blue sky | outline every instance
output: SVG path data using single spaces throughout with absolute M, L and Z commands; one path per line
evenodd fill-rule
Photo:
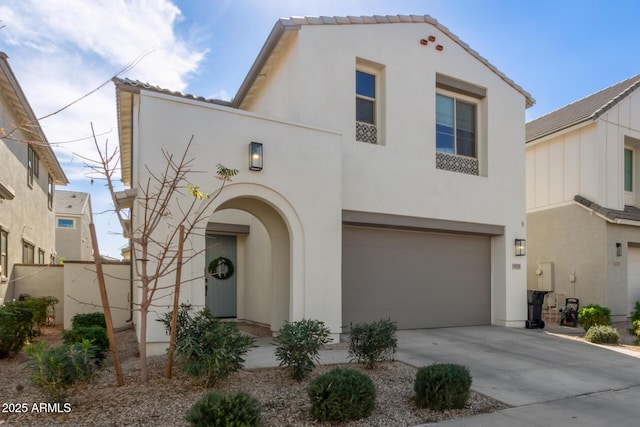
M 537 104 L 526 112 L 528 121 L 615 83 L 640 73 L 640 2 L 633 0 L 537 0 L 405 0 L 323 0 L 179 0 L 4 0 L 0 5 L 0 19 L 5 26 L 0 32 L 0 49 L 8 54 L 10 63 L 36 114 L 40 117 L 56 110 L 102 84 L 125 65 L 146 52 L 143 60 L 122 76 L 149 82 L 169 89 L 206 97 L 226 99 L 233 97 L 277 19 L 281 17 L 308 15 L 318 16 L 428 14 L 445 26 L 534 97 Z M 115 92 L 111 83 L 62 113 L 41 122 L 71 182 L 65 189 L 90 192 L 101 253 L 118 257 L 125 241 L 119 236 L 119 223 L 112 213 L 99 213 L 110 209 L 110 198 L 98 181 L 91 185 L 80 156 L 95 158 L 93 143 L 83 138 L 90 136 L 90 122 L 96 127 L 101 142 L 117 143 Z

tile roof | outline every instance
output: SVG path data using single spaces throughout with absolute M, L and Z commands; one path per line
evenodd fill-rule
M 129 88 L 128 91 L 139 92 L 140 89 L 176 96 L 189 99 L 221 105 L 230 106 L 231 102 L 189 94 L 177 91 L 173 91 L 159 86 L 137 80 L 133 80 L 128 78 L 124 78 L 114 77 L 112 80 L 116 86 L 125 86 Z
M 575 201 L 605 217 L 609 220 L 613 222 L 617 220 L 623 220 L 640 221 L 640 209 L 634 206 L 626 205 L 623 210 L 616 210 L 603 207 L 596 203 L 591 201 L 588 199 L 577 194 L 574 198 Z
M 640 74 L 639 74 L 572 103 L 547 114 L 526 124 L 526 142 L 532 141 L 589 120 L 596 120 L 604 113 L 634 91 L 640 86 Z

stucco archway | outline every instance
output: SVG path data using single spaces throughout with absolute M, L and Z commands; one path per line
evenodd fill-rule
M 253 184 L 232 184 L 225 188 L 216 201 L 216 205 L 207 225 L 207 234 L 229 234 L 238 236 L 238 271 L 237 318 L 268 324 L 272 330 L 278 330 L 284 321 L 303 317 L 303 308 L 302 301 L 304 277 L 303 236 L 302 227 L 297 215 L 291 204 L 280 194 L 268 188 Z

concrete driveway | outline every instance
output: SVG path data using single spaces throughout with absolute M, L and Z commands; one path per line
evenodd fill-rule
M 473 327 L 404 331 L 398 331 L 399 346 L 398 359 L 417 367 L 438 363 L 454 363 L 468 366 L 473 377 L 472 389 L 513 406 L 507 410 L 439 423 L 438 426 L 603 426 L 608 424 L 618 426 L 640 426 L 640 359 L 601 347 L 549 335 L 544 331 L 484 326 Z

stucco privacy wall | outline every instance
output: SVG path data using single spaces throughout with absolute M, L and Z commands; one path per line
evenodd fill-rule
M 191 178 L 206 192 L 211 192 L 220 185 L 214 176 L 217 163 L 238 169 L 239 173 L 216 201 L 214 207 L 238 197 L 248 200 L 252 199 L 267 206 L 280 215 L 289 235 L 289 253 L 284 255 L 291 260 L 287 274 L 289 282 L 284 285 L 291 303 L 290 319 L 295 320 L 303 318 L 323 318 L 334 333 L 340 333 L 340 270 L 341 254 L 340 249 L 342 176 L 340 143 L 341 137 L 336 133 L 268 119 L 241 111 L 220 106 L 143 91 L 140 96 L 140 110 L 136 115 L 138 133 L 133 135 L 134 159 L 137 163 L 133 167 L 133 187 L 146 182 L 146 166 L 157 167 L 165 164 L 161 148 L 179 156 L 192 134 L 194 138 L 188 158 L 194 158 L 193 169 L 202 172 Z M 198 257 L 184 267 L 182 299 L 197 304 L 204 304 L 204 257 Z M 158 354 L 164 352 L 166 337 L 160 324 L 150 322 L 148 333 L 148 352 Z M 251 141 L 264 143 L 264 169 L 260 172 L 248 171 L 248 146 Z M 193 237 L 187 244 L 186 251 L 200 251 L 204 250 L 204 240 Z M 173 278 L 167 277 L 166 282 L 173 283 Z M 189 200 L 183 198 L 177 202 L 185 203 Z M 134 221 L 139 221 L 140 216 L 134 216 Z M 133 223 L 134 229 L 140 224 Z
M 249 109 L 264 115 L 301 121 L 342 131 L 342 209 L 444 219 L 505 226 L 505 236 L 492 238 L 492 272 L 493 323 L 518 325 L 527 315 L 522 303 L 525 299 L 525 259 L 514 255 L 513 243 L 515 238 L 525 238 L 524 114 L 525 98 L 491 70 L 438 29 L 428 24 L 410 24 L 340 25 L 304 25 L 292 37 L 292 42 L 275 69 L 268 74 L 262 90 Z M 487 96 L 480 104 L 479 116 L 481 177 L 435 169 L 435 122 L 436 77 L 438 73 L 487 89 Z M 382 111 L 382 145 L 360 143 L 355 141 L 355 70 L 359 62 L 375 65 L 383 69 L 379 107 Z M 444 49 L 439 53 L 432 44 L 421 46 L 420 39 L 433 34 Z M 521 270 L 514 269 L 513 264 L 519 265 Z
M 88 313 L 102 311 L 102 304 L 95 266 L 93 262 L 64 262 L 64 328 L 71 328 L 71 320 L 74 315 L 80 313 Z M 130 265 L 126 263 L 102 264 L 113 324 L 116 329 L 130 325 Z
M 64 301 L 64 289 L 63 281 L 64 279 L 63 266 L 51 265 L 15 265 L 14 269 L 14 273 L 19 279 L 14 282 L 13 291 L 11 295 L 7 295 L 7 300 L 12 299 L 18 299 L 21 294 L 27 294 L 32 297 L 42 297 L 51 296 L 57 298 L 58 302 L 54 307 L 56 324 L 60 324 L 63 322 L 65 306 Z

